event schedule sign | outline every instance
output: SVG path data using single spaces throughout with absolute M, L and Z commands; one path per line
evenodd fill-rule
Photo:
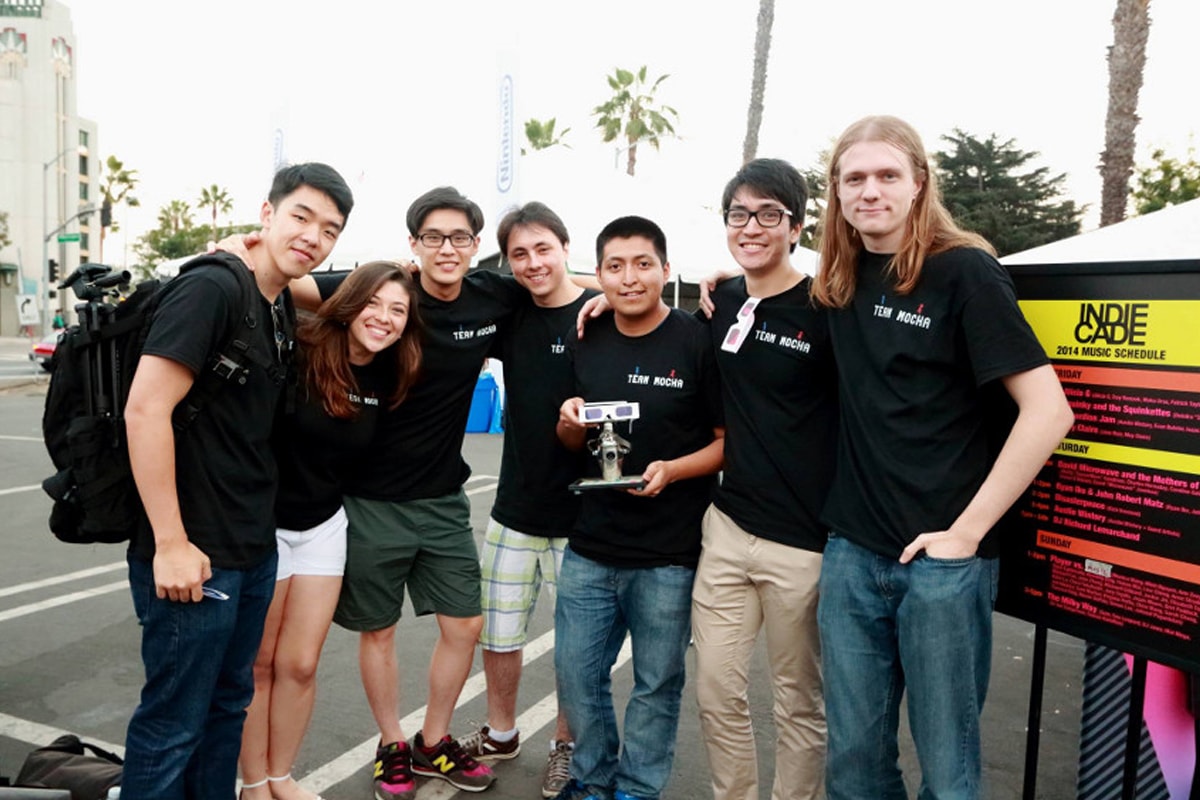
M 1022 310 L 1053 363 L 1075 415 L 1075 426 L 1004 521 L 999 611 L 1193 672 L 1200 672 L 1200 261 L 1011 267 Z

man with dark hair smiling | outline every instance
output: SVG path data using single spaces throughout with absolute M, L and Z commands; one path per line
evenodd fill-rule
M 529 291 L 529 299 L 502 332 L 496 354 L 504 363 L 507 390 L 505 432 L 498 488 L 481 556 L 483 624 L 481 640 L 488 699 L 487 725 L 460 740 L 468 753 L 483 761 L 515 758 L 520 751 L 520 736 L 516 726 L 516 703 L 528 626 L 542 585 L 555 589 L 567 536 L 576 519 L 580 501 L 567 487 L 583 470 L 582 454 L 565 449 L 554 434 L 558 408 L 574 391 L 574 375 L 564 345 L 582 303 L 595 293 L 575 284 L 567 270 L 569 236 L 563 221 L 547 205 L 534 201 L 513 210 L 500 220 L 496 238 L 517 282 Z M 560 708 L 542 787 L 543 797 L 554 797 L 566 785 L 573 744 L 565 716 Z
M 269 440 L 291 349 L 287 286 L 323 262 L 340 235 L 354 203 L 350 190 L 339 174 L 324 164 L 306 163 L 280 169 L 260 213 L 262 232 L 248 249 L 259 294 L 256 327 L 243 380 L 231 380 L 210 398 L 182 434 L 172 428 L 176 409 L 187 400 L 199 374 L 221 362 L 226 340 L 245 311 L 238 277 L 230 269 L 246 269 L 245 264 L 199 265 L 165 284 L 131 386 L 125 412 L 131 467 L 146 514 L 145 524 L 132 532 L 128 558 L 133 603 L 142 629 L 142 655 L 146 676 L 139 704 L 128 726 L 122 790 L 127 797 L 160 800 L 227 800 L 234 791 L 244 714 L 253 696 L 252 666 L 275 585 L 277 553 L 273 510 L 277 472 Z
M 579 417 L 585 401 L 639 403 L 640 417 L 621 430 L 631 449 L 624 457 L 623 473 L 642 477 L 642 489 L 598 488 L 587 490 L 563 560 L 557 598 L 555 662 L 560 699 L 576 742 L 571 781 L 558 796 L 564 800 L 588 797 L 619 800 L 657 800 L 670 777 L 689 637 L 692 584 L 700 545 L 700 520 L 710 500 L 722 461 L 722 427 L 719 391 L 711 343 L 705 326 L 689 314 L 668 308 L 661 296 L 669 274 L 665 235 L 655 223 L 641 217 L 622 217 L 608 224 L 597 237 L 597 277 L 613 313 L 591 322 L 585 341 L 573 337 L 568 346 L 574 369 L 577 394 L 561 406 L 558 434 L 568 448 L 583 448 L 588 430 Z M 623 744 L 618 739 L 609 674 L 627 632 L 633 639 L 634 690 L 625 710 Z M 589 471 L 600 472 L 593 459 Z
M 723 481 L 703 522 L 703 548 L 694 589 L 693 618 L 697 672 L 697 696 L 716 800 L 755 800 L 759 797 L 755 740 L 747 693 L 749 664 L 759 630 L 764 630 L 773 689 L 776 751 L 773 800 L 816 799 L 822 787 L 825 735 L 817 612 L 817 590 L 826 531 L 818 518 L 830 483 L 836 431 L 836 378 L 825 313 L 810 302 L 811 279 L 790 264 L 803 222 L 807 191 L 804 179 L 793 166 L 779 159 L 759 159 L 746 163 L 726 185 L 722 199 L 728 248 L 743 275 L 720 284 L 711 294 L 715 306 L 710 331 L 719 368 L 726 425 Z

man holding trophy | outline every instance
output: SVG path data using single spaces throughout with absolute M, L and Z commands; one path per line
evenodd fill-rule
M 556 664 L 560 698 L 576 741 L 571 783 L 559 797 L 568 800 L 594 795 L 622 800 L 657 800 L 670 776 L 690 630 L 691 588 L 700 551 L 700 522 L 713 494 L 724 455 L 719 385 L 711 340 L 705 325 L 687 313 L 667 307 L 661 296 L 669 275 L 664 232 L 653 222 L 640 217 L 622 217 L 606 225 L 597 238 L 597 276 L 612 313 L 590 322 L 585 339 L 573 338 L 568 347 L 579 393 L 561 407 L 556 433 L 568 448 L 588 447 L 595 456 L 586 478 L 571 487 L 582 494 L 582 508 L 562 561 L 556 612 Z M 624 748 L 619 740 L 609 674 L 628 632 L 633 641 L 634 688 L 624 715 Z

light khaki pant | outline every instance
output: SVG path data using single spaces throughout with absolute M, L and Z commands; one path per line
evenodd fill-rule
M 697 667 L 696 686 L 703 734 L 710 765 L 715 800 L 759 800 L 756 751 L 747 693 L 749 664 L 760 628 L 764 629 L 774 696 L 773 715 L 776 732 L 775 775 L 772 800 L 806 800 L 819 797 L 823 784 L 826 730 L 822 693 L 820 645 L 816 617 L 821 554 L 752 536 L 714 506 L 709 508 L 703 521 L 703 549 L 694 585 L 692 622 Z

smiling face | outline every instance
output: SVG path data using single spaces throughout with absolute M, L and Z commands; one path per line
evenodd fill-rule
M 517 225 L 509 234 L 507 242 L 507 258 L 516 280 L 529 291 L 536 305 L 547 307 L 556 307 L 564 305 L 572 299 L 572 284 L 568 281 L 566 266 L 568 254 L 568 245 L 561 242 L 553 232 L 541 225 Z
M 341 233 L 345 218 L 328 195 L 308 185 L 303 185 L 279 201 L 276 207 L 264 202 L 260 215 L 263 230 L 262 243 L 269 257 L 260 264 L 256 261 L 258 269 L 269 271 L 281 288 L 292 280 L 306 275 L 326 259 Z
M 421 262 L 420 282 L 431 295 L 444 299 L 453 299 L 461 288 L 461 284 L 479 247 L 479 238 L 473 234 L 466 212 L 455 209 L 435 209 L 426 215 L 416 237 L 409 236 L 410 246 Z M 420 237 L 426 234 L 441 234 L 444 238 L 439 247 L 434 247 L 423 244 Z M 465 234 L 471 237 L 471 245 L 464 247 L 455 247 L 450 237 L 455 234 Z
M 915 201 L 923 187 L 923 182 L 915 178 L 912 163 L 900 149 L 881 141 L 860 141 L 845 150 L 838 162 L 837 193 L 842 213 L 848 224 L 858 231 L 867 250 L 876 253 L 896 253 L 903 241 L 907 219 Z
M 603 291 L 617 318 L 618 325 L 623 330 L 630 328 L 638 329 L 655 325 L 664 306 L 661 299 L 663 290 L 669 275 L 669 265 L 661 262 L 650 239 L 640 236 L 626 238 L 612 238 L 604 246 L 602 263 L 597 267 L 597 277 Z
M 361 365 L 371 362 L 375 355 L 393 344 L 399 339 L 407 324 L 410 304 L 409 294 L 401 284 L 395 281 L 386 281 L 380 287 L 350 324 L 348 331 L 349 358 L 352 364 Z
M 756 217 L 752 217 L 746 225 L 740 228 L 726 225 L 727 243 L 731 254 L 740 267 L 747 273 L 764 273 L 779 269 L 787 269 L 792 245 L 799 240 L 801 224 L 786 214 L 780 224 L 774 227 L 763 227 Z M 786 206 L 777 200 L 761 196 L 748 187 L 744 186 L 736 190 L 729 206 L 730 210 L 740 209 L 755 213 L 770 209 L 786 211 Z

